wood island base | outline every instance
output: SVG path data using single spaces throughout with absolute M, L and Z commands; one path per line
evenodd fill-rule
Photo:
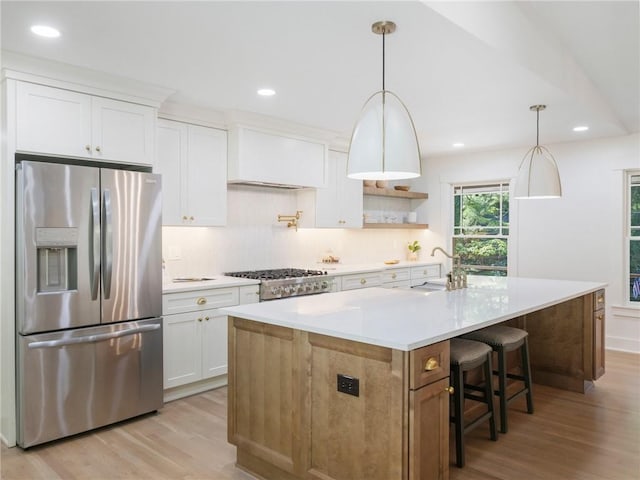
M 237 466 L 264 479 L 292 480 L 299 479 L 336 480 L 446 480 L 449 476 L 449 340 L 408 351 L 403 351 L 229 316 L 229 335 L 228 441 L 237 446 Z M 529 331 L 533 381 L 565 389 L 582 391 L 605 371 L 602 345 L 604 292 L 598 291 L 510 320 Z

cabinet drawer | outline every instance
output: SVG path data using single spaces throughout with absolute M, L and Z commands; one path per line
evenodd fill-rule
M 239 287 L 239 304 L 248 304 L 255 303 L 259 302 L 259 284 L 251 285 Z
M 383 271 L 382 275 L 382 279 L 383 283 L 387 283 L 404 281 L 408 281 L 410 278 L 410 268 L 401 268 L 399 269 L 390 269 Z
M 449 340 L 435 344 L 426 346 L 410 352 L 410 389 L 414 390 L 445 377 L 449 376 L 450 367 L 449 344 Z
M 163 315 L 193 311 L 239 305 L 239 289 L 236 287 L 224 288 L 173 293 L 163 295 Z
M 369 272 L 371 273 L 366 273 L 351 275 L 346 275 L 341 277 L 341 289 L 346 290 L 364 288 L 379 286 L 382 284 L 382 272 Z
M 410 272 L 411 282 L 412 285 L 417 285 L 423 283 L 426 279 L 431 278 L 441 278 L 441 267 L 440 263 L 435 265 L 427 265 L 415 267 L 412 267 Z
M 603 289 L 595 292 L 593 296 L 594 302 L 593 309 L 595 310 L 599 310 L 604 308 L 605 306 L 605 290 Z

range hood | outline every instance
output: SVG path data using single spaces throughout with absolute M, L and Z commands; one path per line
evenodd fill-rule
M 236 126 L 229 129 L 228 144 L 228 183 L 290 189 L 319 188 L 326 186 L 327 172 L 327 158 L 328 148 L 327 144 L 312 139 L 281 134 L 251 127 Z

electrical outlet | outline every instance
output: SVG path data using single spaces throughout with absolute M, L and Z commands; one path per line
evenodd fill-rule
M 359 379 L 354 377 L 342 374 L 337 374 L 337 391 L 358 397 L 359 395 Z

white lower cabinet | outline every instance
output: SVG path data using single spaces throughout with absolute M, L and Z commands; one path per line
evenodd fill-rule
M 441 264 L 433 264 L 429 265 L 426 265 L 411 267 L 411 271 L 410 276 L 411 286 L 421 285 L 422 284 L 429 279 L 437 278 L 441 278 Z
M 382 284 L 382 271 L 375 271 L 373 272 L 367 272 L 349 275 L 340 276 L 341 290 L 348 290 L 381 286 Z
M 226 358 L 223 363 L 215 364 L 212 358 L 221 358 L 223 352 L 215 353 L 215 349 L 224 350 L 224 356 L 226 357 L 226 346 L 216 338 L 217 329 L 211 319 L 215 317 L 216 310 L 206 310 L 164 316 L 164 388 L 167 389 L 194 382 L 212 376 L 210 372 L 215 371 L 214 375 L 226 374 Z M 226 341 L 226 317 L 224 323 L 224 337 Z
M 220 313 L 219 308 L 246 303 L 254 303 L 258 301 L 258 285 L 167 293 L 163 295 L 164 326 L 163 331 L 163 359 L 165 400 L 172 400 L 220 386 L 226 385 L 227 363 L 227 316 Z
M 387 288 L 410 287 L 410 268 L 394 268 L 384 270 L 382 276 L 383 283 L 383 287 Z

